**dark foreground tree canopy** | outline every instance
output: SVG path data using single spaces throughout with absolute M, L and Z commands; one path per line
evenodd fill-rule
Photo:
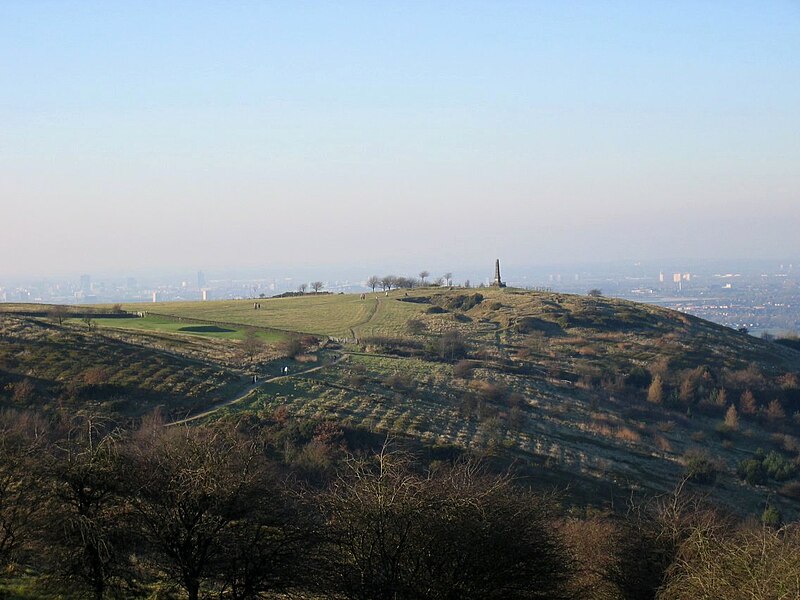
M 485 462 L 467 458 L 429 462 L 386 444 L 351 452 L 336 424 L 294 421 L 280 416 L 258 421 L 222 421 L 212 426 L 167 427 L 157 414 L 144 420 L 135 431 L 122 431 L 101 420 L 63 418 L 46 422 L 33 413 L 7 411 L 0 414 L 0 554 L 4 598 L 308 598 L 379 599 L 586 598 L 595 599 L 800 598 L 800 537 L 798 527 L 734 522 L 683 491 L 634 505 L 616 514 L 566 510 L 557 496 L 539 491 L 506 473 L 493 473 Z

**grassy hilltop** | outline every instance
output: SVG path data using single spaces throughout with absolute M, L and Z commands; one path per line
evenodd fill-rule
M 540 478 L 590 491 L 597 502 L 609 501 L 620 489 L 670 490 L 684 475 L 740 512 L 759 512 L 769 494 L 788 515 L 796 510 L 800 392 L 800 353 L 675 311 L 620 300 L 518 290 L 424 288 L 357 295 L 312 294 L 291 298 L 253 300 L 123 305 L 125 312 L 148 311 L 145 318 L 96 319 L 92 336 L 106 343 L 150 345 L 173 356 L 225 365 L 241 384 L 252 371 L 269 377 L 289 365 L 290 377 L 259 384 L 253 394 L 208 415 L 210 419 L 226 413 L 285 414 L 316 421 L 335 420 L 348 428 L 406 437 L 434 448 L 469 449 L 526 465 Z M 240 354 L 249 329 L 266 345 L 248 359 Z M 323 366 L 337 357 L 344 360 L 304 375 L 299 361 L 319 360 Z M 84 323 L 68 318 L 60 328 L 83 336 Z M 288 342 L 305 336 L 305 347 L 287 352 Z M 169 397 L 165 395 L 165 412 L 177 415 Z M 205 409 L 221 404 L 209 396 Z

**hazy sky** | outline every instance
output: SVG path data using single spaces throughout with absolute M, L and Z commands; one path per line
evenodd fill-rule
M 199 268 L 357 264 L 394 265 L 476 264 L 502 257 L 509 264 L 661 257 L 799 257 L 800 220 L 800 1 L 538 2 L 375 2 L 150 2 L 2 0 L 0 7 L 0 275 L 48 274 L 174 267 Z

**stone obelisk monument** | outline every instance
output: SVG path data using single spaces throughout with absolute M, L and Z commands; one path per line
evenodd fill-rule
M 503 288 L 507 285 L 501 280 L 499 259 L 496 259 L 495 270 L 495 275 L 494 280 L 492 284 L 491 283 L 492 287 L 496 287 Z

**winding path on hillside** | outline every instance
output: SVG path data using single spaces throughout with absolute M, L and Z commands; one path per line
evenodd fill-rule
M 380 307 L 381 301 L 377 296 L 375 299 L 376 301 L 374 305 L 369 309 L 370 311 L 367 317 L 360 322 L 355 324 L 350 327 L 350 331 L 353 339 L 357 341 L 358 337 L 356 330 L 358 328 L 360 328 L 370 323 L 377 313 Z
M 224 408 L 243 401 L 247 399 L 255 393 L 257 389 L 266 384 L 289 379 L 309 374 L 335 365 L 346 359 L 347 354 L 341 354 L 332 361 L 301 371 L 286 375 L 281 375 L 269 378 L 250 385 L 243 392 L 232 398 L 218 403 L 200 413 L 184 418 L 172 421 L 164 424 L 165 427 L 187 424 L 207 417 L 215 413 Z

